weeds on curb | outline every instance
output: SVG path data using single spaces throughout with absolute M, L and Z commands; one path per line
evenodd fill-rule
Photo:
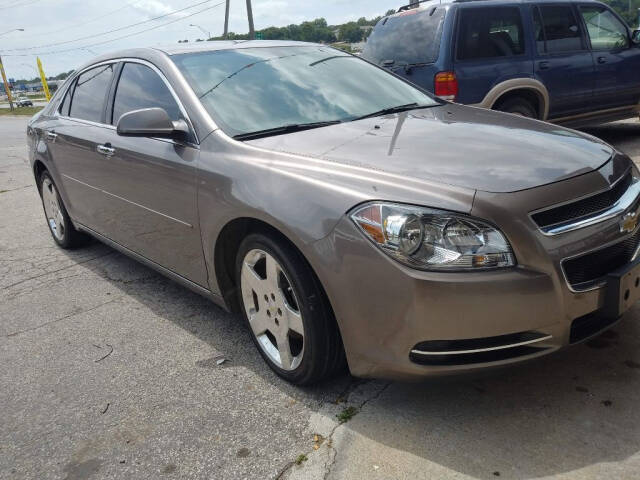
M 346 422 L 353 418 L 358 412 L 359 411 L 355 408 L 356 407 L 350 406 L 344 409 L 338 414 L 336 416 L 338 420 L 341 424 Z

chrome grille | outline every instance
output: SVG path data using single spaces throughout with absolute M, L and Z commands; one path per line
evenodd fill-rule
M 620 179 L 611 189 L 580 200 L 536 213 L 531 216 L 535 223 L 541 228 L 548 227 L 570 221 L 575 220 L 603 211 L 613 206 L 622 196 L 632 184 L 632 176 L 630 171 Z

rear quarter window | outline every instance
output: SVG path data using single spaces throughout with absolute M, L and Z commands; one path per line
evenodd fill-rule
M 423 10 L 411 10 L 385 18 L 376 25 L 363 50 L 362 57 L 374 63 L 379 64 L 388 61 L 394 61 L 395 65 L 410 64 L 426 64 L 435 62 L 438 58 L 443 26 L 447 10 L 442 7 L 433 7 Z
M 520 9 L 516 7 L 509 7 L 485 8 L 463 8 L 460 12 L 460 19 L 457 30 L 457 59 L 463 60 L 514 56 L 524 54 L 524 36 Z
M 102 121 L 102 115 L 106 97 L 111 82 L 114 66 L 113 64 L 107 64 L 90 69 L 80 75 L 76 82 L 71 103 L 69 116 L 75 118 L 87 120 L 99 123 Z

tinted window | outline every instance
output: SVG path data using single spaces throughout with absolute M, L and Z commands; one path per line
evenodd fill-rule
M 71 117 L 98 122 L 102 122 L 102 116 L 105 99 L 109 88 L 113 72 L 113 65 L 111 64 L 97 67 L 87 71 L 79 76 L 75 88 L 71 104 L 70 115 Z
M 522 22 L 519 8 L 513 7 L 503 8 L 469 8 L 461 9 L 460 21 L 458 27 L 457 58 L 461 60 L 470 59 L 513 56 L 524 53 L 524 44 Z
M 171 58 L 182 71 L 203 105 L 225 132 L 231 135 L 253 132 L 293 124 L 353 119 L 386 108 L 414 103 L 430 106 L 439 104 L 425 93 L 385 71 L 349 54 L 329 47 L 310 46 L 290 47 L 247 48 L 175 55 Z
M 581 13 L 586 25 L 593 50 L 602 50 L 621 49 L 629 47 L 629 40 L 627 27 L 609 10 L 603 7 L 597 6 L 580 7 Z
M 65 97 L 61 105 L 59 110 L 61 115 L 65 116 L 69 116 L 69 109 L 71 101 L 71 96 L 73 89 L 73 85 L 69 87 L 69 88 L 65 95 Z
M 556 6 L 540 6 L 543 25 L 543 31 L 545 43 L 545 51 L 548 53 L 568 52 L 582 50 L 583 46 L 580 27 L 571 6 Z
M 158 107 L 164 109 L 172 120 L 178 120 L 180 116 L 180 110 L 174 98 L 166 85 L 156 72 L 147 66 L 135 63 L 125 63 L 118 84 L 115 97 L 113 110 L 112 123 L 116 124 L 121 115 L 133 110 Z
M 442 27 L 444 21 L 446 9 L 436 7 L 426 10 L 412 10 L 381 20 L 376 26 L 366 43 L 362 55 L 366 59 L 377 64 L 392 60 L 397 64 L 433 63 L 438 57 Z

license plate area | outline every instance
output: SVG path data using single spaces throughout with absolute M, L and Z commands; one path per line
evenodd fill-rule
M 634 305 L 636 301 L 640 299 L 640 262 L 634 262 L 623 267 L 607 275 L 607 283 L 604 310 L 605 315 L 609 318 L 618 318 Z

